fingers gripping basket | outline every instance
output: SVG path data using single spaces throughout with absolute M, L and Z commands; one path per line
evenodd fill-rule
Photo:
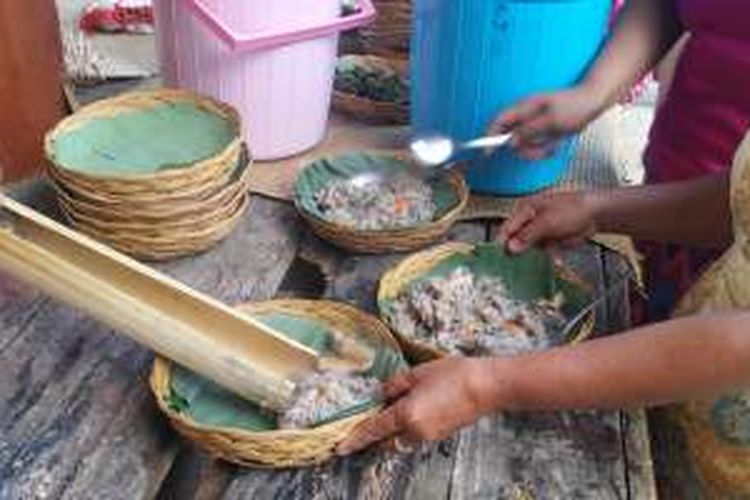
M 363 420 L 373 413 L 376 409 L 309 429 L 291 430 L 279 430 L 257 407 L 218 390 L 209 390 L 203 385 L 204 396 L 189 395 L 199 386 L 193 378 L 186 386 L 184 371 L 163 359 L 156 359 L 149 383 L 159 406 L 178 432 L 215 456 L 242 465 L 270 468 L 312 465 L 326 461 L 333 456 L 336 444 L 342 440 Z M 322 343 L 327 332 L 334 330 L 376 347 L 378 351 L 372 375 L 384 379 L 406 366 L 397 343 L 388 330 L 381 322 L 349 305 L 329 301 L 276 300 L 267 302 L 243 305 L 240 310 L 259 319 L 315 349 Z M 175 380 L 175 373 L 184 380 Z M 176 388 L 184 393 L 175 394 Z
M 414 283 L 425 278 L 447 275 L 451 271 L 461 266 L 469 268 L 476 275 L 503 278 L 511 292 L 523 299 L 550 298 L 557 292 L 562 292 L 565 300 L 562 311 L 565 318 L 573 318 L 590 300 L 589 287 L 571 270 L 554 262 L 543 252 L 532 252 L 516 257 L 508 256 L 498 245 L 486 244 L 474 245 L 461 242 L 449 242 L 409 256 L 382 276 L 379 286 L 377 300 L 381 318 L 390 326 L 408 359 L 415 362 L 425 362 L 446 356 L 448 353 L 426 339 L 418 338 L 400 331 L 394 327 L 393 314 L 393 302 Z M 592 311 L 567 338 L 554 339 L 556 345 L 579 343 L 589 337 L 594 331 L 595 317 Z

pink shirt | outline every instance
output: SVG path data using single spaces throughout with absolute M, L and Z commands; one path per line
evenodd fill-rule
M 651 130 L 649 144 L 644 155 L 648 180 L 652 183 L 687 179 L 710 173 L 720 172 L 730 167 L 734 153 L 750 124 L 750 0 L 676 0 L 682 23 L 691 34 L 675 70 L 674 80 L 666 99 L 658 111 Z

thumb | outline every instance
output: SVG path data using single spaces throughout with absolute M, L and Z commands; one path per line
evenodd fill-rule
M 388 380 L 382 387 L 383 395 L 387 400 L 393 400 L 402 396 L 413 388 L 417 382 L 417 377 L 413 370 L 410 370 L 399 373 Z
M 546 218 L 542 217 L 537 217 L 526 225 L 508 240 L 507 247 L 511 253 L 521 253 L 536 245 L 546 237 L 549 231 Z
M 542 95 L 537 95 L 522 101 L 507 109 L 495 118 L 488 128 L 488 134 L 495 135 L 511 131 L 536 116 L 544 110 L 548 103 L 548 96 Z
M 523 227 L 529 224 L 537 215 L 537 211 L 533 203 L 521 203 L 516 206 L 508 219 L 504 221 L 499 230 L 498 239 L 501 245 L 505 245 L 519 233 Z

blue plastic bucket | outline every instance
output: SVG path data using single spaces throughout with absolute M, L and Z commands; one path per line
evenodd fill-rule
M 411 120 L 414 133 L 445 133 L 464 141 L 482 135 L 497 113 L 530 95 L 568 87 L 577 82 L 597 55 L 605 37 L 612 4 L 612 0 L 414 0 L 414 21 L 411 49 Z M 557 183 L 565 171 L 572 155 L 572 139 L 561 144 L 552 157 L 539 161 L 530 161 L 519 158 L 506 148 L 490 158 L 473 161 L 467 172 L 467 181 L 474 191 L 505 195 L 519 195 L 534 192 Z

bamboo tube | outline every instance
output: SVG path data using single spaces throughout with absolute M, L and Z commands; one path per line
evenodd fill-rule
M 28 283 L 111 326 L 164 356 L 212 380 L 235 393 L 273 410 L 283 409 L 292 395 L 295 378 L 316 367 L 317 359 L 315 352 L 280 335 L 275 331 L 219 302 L 80 234 L 75 232 L 0 194 L 0 269 L 21 281 Z

